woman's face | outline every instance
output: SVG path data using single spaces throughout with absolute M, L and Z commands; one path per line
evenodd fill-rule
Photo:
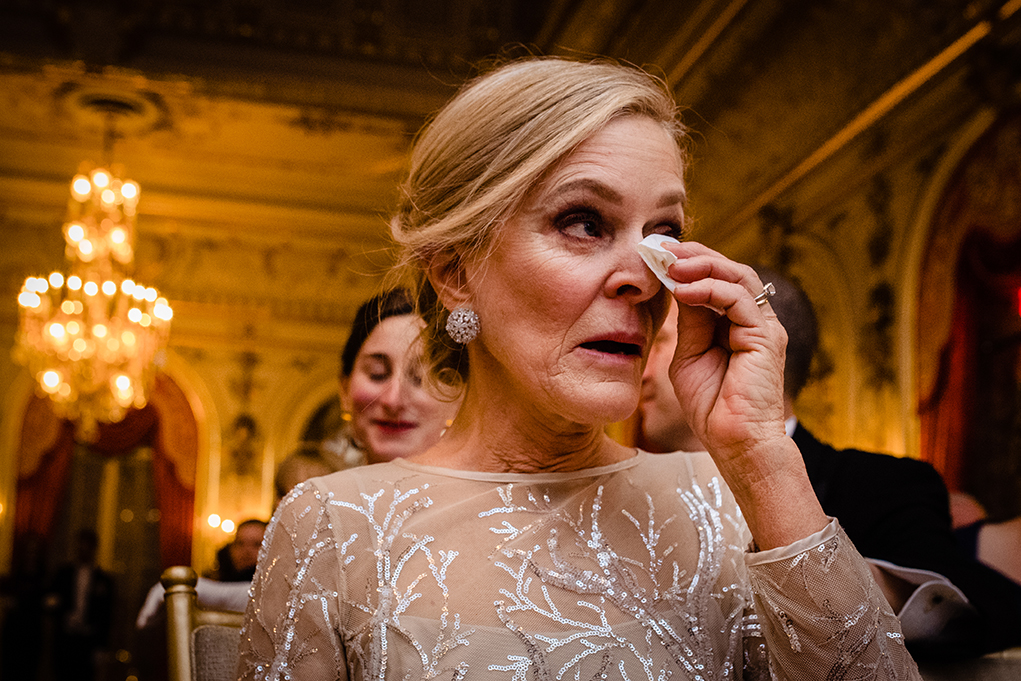
M 635 116 L 613 120 L 553 168 L 530 193 L 519 211 L 504 223 L 492 256 L 466 266 L 469 300 L 480 316 L 481 332 L 472 356 L 472 381 L 501 386 L 502 395 L 537 406 L 543 419 L 552 414 L 574 423 L 601 423 L 628 418 L 638 402 L 643 366 L 654 337 L 667 311 L 667 293 L 639 256 L 634 246 L 650 233 L 665 233 L 679 238 L 684 220 L 684 186 L 678 149 L 667 132 L 650 118 Z
M 354 441 L 366 451 L 369 463 L 375 463 L 422 453 L 438 440 L 449 419 L 456 413 L 458 401 L 441 401 L 424 385 L 419 334 L 424 324 L 415 314 L 385 318 L 370 333 L 357 355 L 351 375 L 341 386 L 341 403 L 352 416 L 351 427 Z

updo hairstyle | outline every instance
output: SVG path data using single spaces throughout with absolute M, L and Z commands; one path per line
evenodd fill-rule
M 501 224 L 518 210 L 526 197 L 555 164 L 614 119 L 631 115 L 647 116 L 664 127 L 677 143 L 682 165 L 686 164 L 684 151 L 687 136 L 676 106 L 664 83 L 638 68 L 606 61 L 579 62 L 549 56 L 509 62 L 468 82 L 419 134 L 412 153 L 409 176 L 402 187 L 390 229 L 400 251 L 393 278 L 410 289 L 426 326 L 424 333 L 424 360 L 433 378 L 448 386 L 460 386 L 468 379 L 467 352 L 444 332 L 448 315 L 426 275 L 431 264 L 460 268 L 463 264 L 485 258 L 498 244 Z

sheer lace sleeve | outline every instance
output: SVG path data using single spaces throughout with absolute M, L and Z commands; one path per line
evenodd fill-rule
M 824 530 L 787 547 L 751 554 L 746 557 L 763 635 L 769 651 L 770 667 L 775 678 L 805 678 L 920 679 L 917 667 L 906 649 L 899 622 L 872 577 L 868 566 L 836 521 L 832 520 Z
M 323 680 L 347 678 L 342 639 L 339 633 L 337 605 L 344 578 L 341 565 L 343 549 L 336 540 L 322 492 L 309 483 L 303 483 L 295 488 L 281 503 L 267 529 L 242 632 L 238 678 L 246 680 L 309 679 Z

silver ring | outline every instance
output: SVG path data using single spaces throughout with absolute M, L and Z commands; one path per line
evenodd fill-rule
M 761 306 L 768 302 L 769 298 L 777 293 L 775 287 L 772 283 L 766 283 L 763 288 L 763 291 L 753 299 L 757 306 Z

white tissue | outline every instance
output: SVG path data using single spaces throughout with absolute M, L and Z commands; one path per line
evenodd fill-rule
M 677 257 L 671 252 L 664 248 L 662 244 L 669 243 L 676 244 L 681 243 L 672 237 L 660 234 L 654 234 L 645 238 L 635 246 L 637 251 L 650 269 L 669 291 L 673 292 L 677 283 L 667 275 L 667 268 L 676 261 Z

